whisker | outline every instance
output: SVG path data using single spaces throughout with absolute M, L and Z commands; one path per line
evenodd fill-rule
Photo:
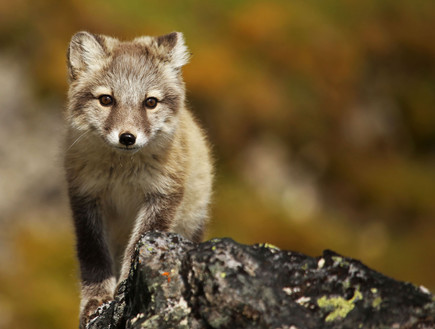
M 84 137 L 84 135 L 85 135 L 90 131 L 86 131 L 78 137 L 69 147 L 67 150 L 67 151 L 71 149 L 78 141 Z

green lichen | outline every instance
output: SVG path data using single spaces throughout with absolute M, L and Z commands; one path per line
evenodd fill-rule
M 342 285 L 344 289 L 346 289 L 350 288 L 351 284 L 351 283 L 347 278 L 346 280 L 342 282 Z
M 331 257 L 335 264 L 334 265 L 336 264 L 340 266 L 341 267 L 349 266 L 350 265 L 348 261 L 344 260 L 344 258 L 339 256 L 333 256 Z
M 226 328 L 228 327 L 228 323 L 232 320 L 231 319 L 230 315 L 226 314 L 220 314 L 216 312 L 213 312 L 208 319 L 209 319 L 209 323 L 212 328 L 220 328 L 224 327 Z
M 268 243 L 261 243 L 260 246 L 261 247 L 272 249 L 274 249 L 278 250 L 280 249 L 276 246 L 272 244 Z
M 372 303 L 372 307 L 375 308 L 379 307 L 379 306 L 382 302 L 382 298 L 379 296 L 375 298 Z
M 226 273 L 224 272 L 223 271 L 220 275 L 221 278 L 225 278 L 226 277 Z
M 305 272 L 308 268 L 308 263 L 306 263 L 302 265 L 301 267 Z
M 320 308 L 325 308 L 328 310 L 332 310 L 328 315 L 325 320 L 326 322 L 330 322 L 338 319 L 342 319 L 346 317 L 349 312 L 353 310 L 355 306 L 355 302 L 364 299 L 360 291 L 356 289 L 354 296 L 349 300 L 344 299 L 346 298 L 340 297 L 332 297 L 328 298 L 324 296 L 317 300 L 317 303 Z

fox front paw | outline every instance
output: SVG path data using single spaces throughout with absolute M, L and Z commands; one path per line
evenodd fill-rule
M 95 298 L 91 299 L 86 303 L 84 308 L 81 313 L 80 318 L 80 329 L 85 329 L 88 323 L 96 317 L 99 315 L 96 312 L 98 308 L 104 304 L 109 302 L 113 300 L 114 299 L 110 296 L 104 296 L 106 297 L 99 298 Z

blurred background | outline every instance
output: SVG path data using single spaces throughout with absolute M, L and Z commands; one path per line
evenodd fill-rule
M 67 88 L 65 52 L 70 38 L 76 31 L 83 30 L 129 39 L 141 35 L 161 35 L 175 30 L 183 32 L 192 54 L 191 63 L 184 68 L 190 106 L 208 133 L 216 160 L 216 183 L 208 238 L 229 236 L 242 243 L 268 242 L 283 248 L 317 256 L 327 249 L 355 258 L 391 277 L 435 290 L 435 5 L 433 0 L 272 1 L 246 0 L 131 1 L 117 0 L 94 1 L 76 0 L 0 0 L 0 328 L 77 328 L 78 308 L 78 276 L 74 250 L 74 240 L 62 173 L 61 147 L 63 130 L 63 110 Z

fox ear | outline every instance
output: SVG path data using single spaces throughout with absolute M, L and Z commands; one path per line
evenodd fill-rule
M 101 64 L 106 55 L 104 40 L 103 36 L 96 35 L 83 31 L 75 34 L 72 38 L 69 47 L 67 55 L 69 75 L 70 80 L 75 80 L 81 72 L 84 72 L 94 68 L 98 68 Z
M 170 61 L 174 66 L 177 70 L 183 66 L 188 63 L 190 55 L 188 49 L 185 44 L 183 34 L 180 32 L 172 32 L 172 33 L 157 37 L 157 43 L 159 47 L 163 47 L 167 51 L 169 55 Z

